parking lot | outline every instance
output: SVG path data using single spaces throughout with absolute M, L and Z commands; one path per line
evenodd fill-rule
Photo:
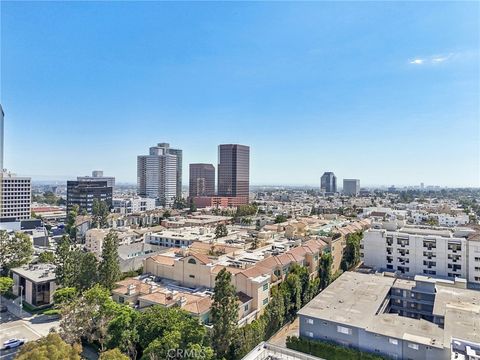
M 28 341 L 39 339 L 40 335 L 26 324 L 24 320 L 22 320 L 7 312 L 1 313 L 0 322 L 0 346 L 2 346 L 2 350 L 0 350 L 0 360 L 8 360 L 13 359 L 18 349 L 3 350 L 3 343 L 7 340 L 13 338 L 22 338 Z

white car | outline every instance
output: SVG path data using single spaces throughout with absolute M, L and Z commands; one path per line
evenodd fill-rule
M 13 338 L 4 342 L 4 349 L 12 349 L 20 346 L 24 344 L 25 343 L 25 339 L 19 339 Z

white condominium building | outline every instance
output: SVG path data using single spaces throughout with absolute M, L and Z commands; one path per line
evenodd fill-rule
M 31 178 L 27 177 L 20 177 L 8 172 L 4 171 L 0 172 L 1 176 L 0 195 L 0 217 L 4 222 L 8 219 L 14 221 L 26 220 L 31 218 Z
M 122 214 L 133 214 L 147 211 L 154 210 L 156 206 L 156 201 L 152 198 L 132 197 L 130 198 L 114 198 L 113 201 L 114 212 Z
M 140 155 L 137 159 L 137 179 L 138 195 L 151 198 L 158 199 L 160 205 L 171 207 L 177 195 L 177 156 L 167 152 L 167 148 L 158 147 L 150 147 L 150 155 Z
M 457 228 L 455 229 L 405 226 L 394 231 L 383 229 L 371 229 L 365 232 L 361 245 L 361 254 L 364 264 L 379 270 L 388 270 L 409 276 L 420 275 L 434 276 L 444 278 L 453 279 L 457 277 L 466 279 L 472 284 L 480 285 L 480 241 L 479 232 L 468 228 Z

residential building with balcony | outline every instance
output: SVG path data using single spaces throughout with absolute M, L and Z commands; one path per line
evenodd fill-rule
M 406 276 L 423 275 L 450 279 L 461 278 L 467 279 L 473 286 L 480 285 L 480 241 L 474 238 L 476 230 L 465 228 L 451 229 L 436 227 L 424 227 L 404 226 L 395 230 L 379 229 L 371 229 L 365 232 L 361 245 L 361 255 L 364 265 L 380 270 L 392 271 Z M 479 261 L 475 267 L 475 256 L 471 255 L 478 252 Z

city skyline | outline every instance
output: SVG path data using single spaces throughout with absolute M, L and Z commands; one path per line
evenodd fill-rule
M 33 180 L 62 180 L 88 174 L 92 168 L 100 168 L 123 182 L 136 183 L 136 157 L 150 144 L 166 140 L 183 150 L 183 173 L 188 174 L 188 164 L 203 162 L 216 164 L 216 145 L 224 143 L 246 144 L 251 147 L 250 179 L 252 185 L 319 185 L 322 172 L 333 171 L 339 178 L 359 178 L 363 186 L 428 184 L 478 187 L 480 183 L 478 77 L 479 45 L 477 3 L 254 3 L 111 3 L 55 3 L 2 2 L 2 103 L 5 113 L 5 167 L 21 175 L 31 176 Z M 41 153 L 44 160 L 31 155 Z

